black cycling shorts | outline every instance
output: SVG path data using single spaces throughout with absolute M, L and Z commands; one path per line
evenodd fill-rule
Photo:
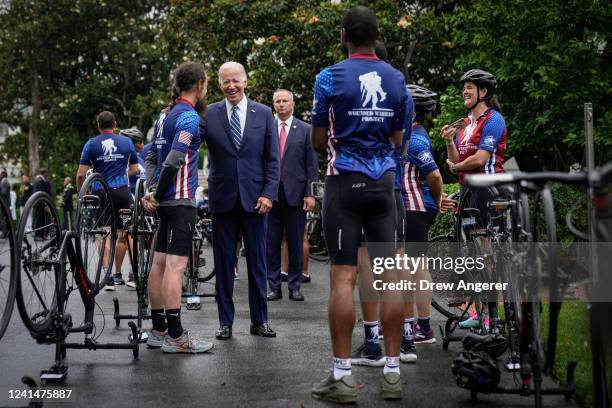
M 404 242 L 404 239 L 406 231 L 406 215 L 403 198 L 401 192 L 402 191 L 395 190 L 396 217 L 396 243 Z
M 488 203 L 491 199 L 493 195 L 489 188 L 469 188 L 470 193 L 466 204 L 463 208 L 471 208 L 479 210 L 476 221 L 478 227 L 483 229 L 487 227 L 489 219 Z M 466 194 L 467 188 L 462 185 L 460 188 L 460 195 L 462 201 L 465 194 Z
M 192 246 L 192 242 L 194 234 L 197 211 L 196 207 L 188 206 L 165 206 L 163 207 L 158 207 L 157 211 L 159 218 L 159 226 L 156 236 L 155 247 L 155 251 L 172 255 L 183 256 L 188 256 Z
M 118 212 L 122 209 L 132 209 L 134 201 L 128 186 L 117 188 L 118 189 L 110 189 L 110 196 L 114 209 L 113 215 L 117 229 L 122 229 L 122 223 Z M 103 199 L 107 196 L 102 192 L 105 190 L 99 190 L 95 193 L 100 199 L 100 206 L 98 212 L 106 211 L 106 204 Z M 105 217 L 103 213 L 99 215 L 104 219 L 100 224 L 103 226 L 109 226 L 110 221 L 107 216 Z
M 428 231 L 435 221 L 437 213 L 432 211 L 423 212 L 415 211 L 407 211 L 405 214 L 406 223 L 405 240 L 406 243 L 415 243 L 413 242 L 421 243 L 428 242 Z
M 370 253 L 370 257 L 376 257 L 380 256 L 391 257 L 395 256 L 396 204 L 394 194 L 394 172 L 386 172 L 379 180 L 373 180 L 360 173 L 347 173 L 339 175 L 327 176 L 325 183 L 325 193 L 323 207 L 323 217 L 324 233 L 331 264 L 338 265 L 357 265 L 357 251 L 361 242 L 362 228 L 368 243 L 386 243 L 384 253 Z M 376 251 L 382 250 L 378 244 Z

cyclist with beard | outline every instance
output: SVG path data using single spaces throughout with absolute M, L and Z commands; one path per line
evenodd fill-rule
M 182 327 L 180 315 L 182 288 L 182 276 L 187 263 L 193 236 L 196 217 L 195 193 L 198 183 L 197 173 L 200 143 L 200 117 L 205 111 L 205 97 L 207 89 L 207 78 L 202 66 L 193 62 L 187 62 L 178 66 L 174 72 L 172 89 L 173 101 L 169 109 L 162 112 L 155 126 L 153 146 L 145 160 L 147 180 L 151 190 L 143 199 L 143 204 L 148 211 L 157 211 L 160 221 L 155 243 L 153 261 L 149 277 L 148 295 L 150 300 L 153 328 L 147 342 L 150 347 L 161 347 L 165 353 L 203 353 L 214 347 L 212 343 L 197 339 Z

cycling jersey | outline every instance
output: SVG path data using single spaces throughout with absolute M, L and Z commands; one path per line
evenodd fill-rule
M 144 158 L 145 157 L 141 155 L 142 151 L 141 153 L 137 154 L 137 158 L 138 162 L 139 172 L 135 175 L 129 177 L 129 182 L 130 190 L 132 194 L 135 194 L 136 183 L 138 179 L 146 180 L 145 167 Z
M 355 54 L 339 63 L 324 69 L 318 74 L 315 84 L 312 117 L 312 126 L 330 129 L 328 145 L 328 166 L 327 175 L 336 175 L 342 173 L 359 172 L 377 181 L 387 171 L 396 169 L 392 154 L 393 147 L 389 139 L 395 130 L 403 130 L 406 117 L 406 109 L 408 94 L 403 75 L 384 61 L 379 60 L 374 54 Z
M 505 121 L 501 114 L 491 108 L 474 120 L 471 111 L 467 118 L 468 126 L 458 131 L 455 144 L 459 153 L 459 163 L 473 155 L 479 150 L 485 150 L 491 152 L 491 156 L 482 168 L 475 169 L 461 172 L 459 176 L 459 181 L 462 185 L 466 174 L 481 173 L 491 174 L 503 172 L 504 153 L 506 148 L 506 130 Z
M 157 157 L 157 165 L 155 178 L 159 180 L 163 162 L 172 149 L 186 154 L 184 163 L 179 169 L 175 180 L 165 192 L 161 201 L 188 199 L 193 199 L 198 183 L 198 169 L 199 149 L 201 142 L 199 129 L 200 121 L 199 116 L 189 101 L 179 98 L 175 106 L 167 113 L 162 113 L 155 126 L 155 138 L 153 142 Z
M 401 147 L 394 148 L 394 159 L 396 164 L 395 191 L 402 191 L 403 169 L 403 163 L 401 158 L 405 145 L 410 139 L 412 130 L 412 124 L 414 109 L 414 103 L 411 95 L 408 93 L 407 103 L 406 108 L 406 116 L 404 129 Z
M 433 211 L 437 211 L 437 204 L 431 194 L 430 189 L 424 178 L 429 174 L 439 168 L 434 159 L 432 145 L 427 133 L 423 126 L 416 123 L 413 127 L 408 150 L 404 167 L 403 183 L 402 190 L 406 211 L 415 211 L 420 212 Z
M 115 189 L 128 186 L 128 175 L 127 171 L 128 165 L 138 164 L 137 154 L 135 150 L 133 142 L 127 137 L 115 134 L 111 131 L 104 131 L 103 133 L 92 138 L 86 142 L 81 155 L 80 164 L 92 167 L 94 172 L 100 173 L 107 182 L 111 189 Z

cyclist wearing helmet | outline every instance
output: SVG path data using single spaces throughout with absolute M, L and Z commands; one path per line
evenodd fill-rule
M 139 172 L 136 174 L 129 177 L 129 185 L 132 196 L 135 196 L 135 190 L 137 179 L 145 179 L 145 167 L 143 151 L 144 143 L 144 137 L 142 132 L 137 127 L 133 126 L 133 127 L 121 130 L 119 134 L 129 137 L 133 143 L 137 154 Z M 124 260 L 127 247 L 124 234 L 118 235 L 115 257 L 115 265 L 116 271 L 120 272 Z M 135 288 L 136 286 L 133 276 L 133 272 L 130 270 L 127 281 L 124 283 L 131 288 Z M 115 281 L 116 284 L 123 284 L 123 279 Z
M 447 145 L 448 159 L 447 163 L 451 172 L 458 174 L 461 187 L 461 197 L 464 193 L 463 181 L 466 174 L 479 173 L 493 174 L 503 172 L 504 155 L 506 148 L 506 128 L 505 121 L 500 112 L 500 106 L 494 94 L 497 84 L 495 77 L 491 73 L 478 69 L 468 70 L 462 77 L 464 104 L 469 111 L 460 128 L 449 125 L 442 127 L 441 135 Z M 485 227 L 488 221 L 486 204 L 489 199 L 489 193 L 487 189 L 473 191 L 469 207 L 480 209 L 480 226 Z
M 415 248 L 414 243 L 428 242 L 428 230 L 434 222 L 439 208 L 442 195 L 442 177 L 434 159 L 432 145 L 427 132 L 424 126 L 431 122 L 433 114 L 437 107 L 437 94 L 423 87 L 409 84 L 408 89 L 412 96 L 415 106 L 415 110 L 410 141 L 405 160 L 402 183 L 402 191 L 406 213 L 406 222 L 405 241 L 407 245 L 406 249 L 409 255 L 419 256 L 422 248 Z M 430 311 L 431 291 L 417 293 L 418 329 L 414 331 L 414 312 L 413 299 L 408 299 L 405 306 L 404 333 L 400 355 L 402 362 L 415 362 L 417 358 L 414 343 L 435 343 L 435 337 L 430 325 L 431 309 Z M 416 279 L 426 279 L 432 281 L 429 271 L 421 269 L 417 272 Z
M 134 145 L 137 154 L 139 173 L 134 175 L 129 178 L 130 190 L 133 196 L 135 193 L 135 188 L 137 179 L 145 179 L 145 172 L 144 155 L 142 154 L 144 146 L 144 135 L 137 127 L 133 126 L 133 127 L 126 129 L 121 130 L 119 133 L 130 138 Z

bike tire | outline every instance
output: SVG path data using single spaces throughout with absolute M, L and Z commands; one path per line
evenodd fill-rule
M 134 278 L 138 299 L 141 304 L 138 310 L 138 327 L 141 327 L 142 316 L 147 314 L 146 310 L 148 303 L 147 295 L 148 277 L 152 260 L 152 247 L 154 240 L 155 231 L 153 231 L 147 220 L 147 214 L 141 201 L 146 192 L 146 182 L 138 178 L 135 189 L 135 200 L 134 204 L 132 228 L 133 246 L 132 250 L 133 254 L 133 268 Z
M 62 240 L 62 230 L 60 220 L 55 205 L 51 196 L 44 192 L 37 192 L 28 199 L 21 215 L 18 231 L 16 248 L 17 256 L 20 262 L 21 271 L 17 286 L 16 296 L 19 313 L 24 324 L 33 336 L 43 333 L 51 326 L 53 313 L 57 308 L 56 290 L 58 283 L 56 279 L 56 272 L 57 264 L 46 262 L 58 258 Z
M 91 283 L 95 294 L 103 287 L 100 283 L 106 244 L 109 244 L 108 265 L 108 272 L 112 277 L 112 270 L 114 263 L 115 246 L 117 237 L 117 221 L 115 217 L 115 211 L 110 190 L 106 181 L 99 173 L 92 173 L 84 182 L 80 190 L 77 205 L 77 216 L 75 225 L 76 229 L 77 241 L 76 249 L 77 255 L 82 261 L 87 276 Z M 98 235 L 102 237 L 100 245 Z
M 448 297 L 448 293 L 439 291 L 434 291 L 433 296 L 431 302 L 431 306 L 446 318 L 453 318 L 458 320 L 462 314 L 463 310 L 459 307 L 449 306 Z M 456 242 L 455 240 L 455 236 L 451 235 L 439 235 L 429 239 L 429 242 L 432 243 L 439 242 L 437 243 L 445 242 L 452 243 Z
M 0 230 L 4 236 L 0 241 L 0 338 L 1 340 L 7 328 L 13 312 L 19 277 L 19 269 L 15 238 L 15 234 L 9 210 L 4 201 L 0 200 Z

